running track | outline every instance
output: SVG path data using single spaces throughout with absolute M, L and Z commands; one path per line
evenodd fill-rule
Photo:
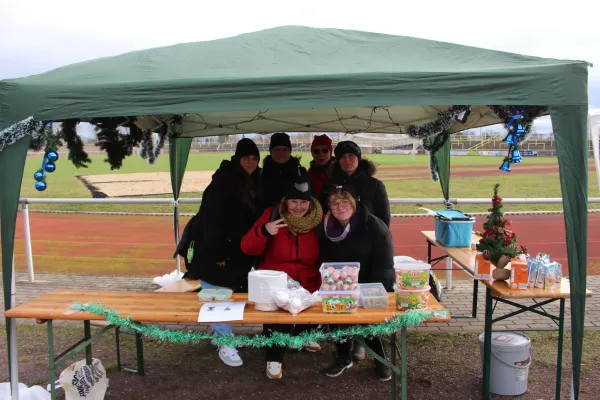
M 100 275 L 121 275 L 154 276 L 171 272 L 174 268 L 172 218 L 159 216 L 81 214 L 41 213 L 31 212 L 30 217 L 35 272 L 49 272 Z M 531 253 L 544 252 L 550 254 L 552 259 L 562 263 L 566 275 L 566 248 L 563 215 L 559 214 L 508 215 L 513 222 L 513 230 L 519 235 L 519 242 L 526 245 Z M 396 255 L 406 255 L 425 260 L 427 254 L 426 243 L 420 231 L 433 229 L 433 220 L 429 217 L 397 217 L 392 219 L 392 231 Z M 588 274 L 600 274 L 600 213 L 590 213 L 588 228 Z M 26 271 L 22 223 L 20 215 L 17 223 L 15 259 L 17 271 Z M 486 217 L 478 215 L 475 229 L 481 230 Z M 183 217 L 182 226 L 189 219 Z

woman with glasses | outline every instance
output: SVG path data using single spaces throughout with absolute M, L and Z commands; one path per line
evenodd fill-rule
M 372 215 L 364 205 L 357 201 L 355 191 L 351 186 L 344 185 L 327 187 L 324 194 L 329 208 L 319 232 L 320 253 L 322 262 L 360 262 L 359 283 L 382 283 L 388 292 L 392 292 L 395 279 L 393 256 L 393 243 L 389 229 L 380 219 Z M 336 344 L 337 355 L 335 359 L 327 369 L 326 374 L 331 377 L 337 377 L 347 368 L 364 358 L 364 350 L 359 346 L 354 346 L 354 340 L 349 338 Z M 377 337 L 365 338 L 366 344 L 382 357 L 386 357 L 381 340 Z M 384 381 L 391 379 L 391 369 L 383 364 L 376 361 L 375 372 L 378 379 Z
M 335 159 L 332 155 L 332 140 L 326 135 L 318 135 L 315 136 L 311 145 L 311 152 L 313 159 L 310 163 L 310 167 L 308 173 L 311 177 L 313 186 L 314 196 L 318 198 L 320 196 L 322 188 L 329 180 L 328 174 L 327 173 L 329 168 Z
M 336 185 L 352 185 L 355 189 L 359 200 L 372 214 L 380 219 L 389 227 L 391 220 L 391 212 L 387 193 L 384 184 L 375 177 L 377 166 L 369 160 L 362 158 L 361 149 L 357 144 L 351 141 L 343 141 L 338 143 L 334 151 L 336 161 L 333 163 L 329 172 L 331 177 L 329 182 Z M 320 200 L 325 212 L 326 211 L 327 201 L 321 195 Z

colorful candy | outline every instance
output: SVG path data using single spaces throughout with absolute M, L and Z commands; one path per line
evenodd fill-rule
M 322 279 L 321 291 L 333 291 L 354 290 L 358 290 L 358 280 L 360 267 L 358 263 L 338 263 L 326 264 L 324 263 L 320 268 Z

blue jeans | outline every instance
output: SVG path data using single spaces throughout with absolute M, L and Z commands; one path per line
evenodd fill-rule
M 216 335 L 222 337 L 228 336 L 232 336 L 232 325 L 224 323 L 212 323 L 211 326 Z M 230 288 L 213 285 L 207 282 L 201 280 L 200 283 L 202 289 L 230 289 Z

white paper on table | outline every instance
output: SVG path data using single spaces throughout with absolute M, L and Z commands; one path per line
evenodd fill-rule
M 213 302 L 209 303 L 204 303 L 199 311 L 198 322 L 219 322 L 243 320 L 244 310 L 246 303 L 244 302 Z

